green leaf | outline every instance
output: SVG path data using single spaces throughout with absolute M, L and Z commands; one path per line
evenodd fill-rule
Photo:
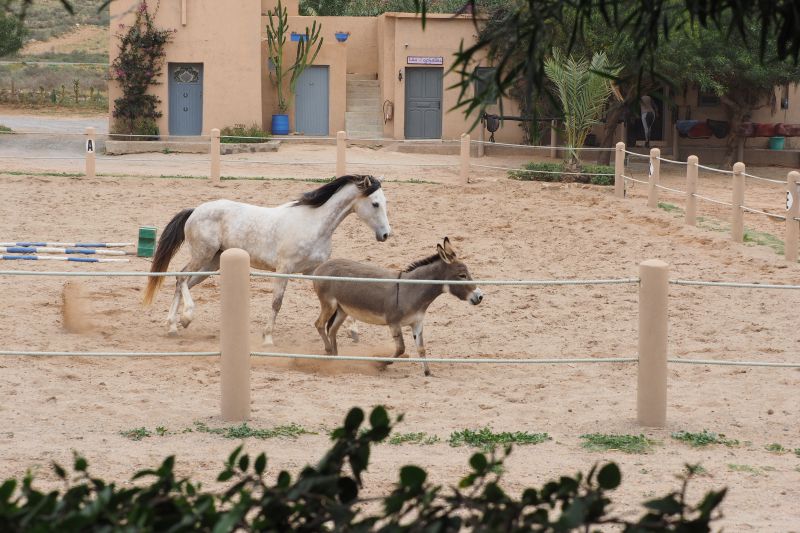
M 421 468 L 412 465 L 408 465 L 401 468 L 400 473 L 400 481 L 402 486 L 412 489 L 418 490 L 424 483 L 427 477 L 427 473 Z
M 350 410 L 347 415 L 345 419 L 344 426 L 345 430 L 349 432 L 354 432 L 357 430 L 364 420 L 364 411 L 357 407 Z
M 229 480 L 233 477 L 233 473 L 234 474 L 232 470 L 225 470 L 218 475 L 217 480 L 219 482 L 224 482 Z
M 63 467 L 62 467 L 57 463 L 53 462 L 52 467 L 54 471 L 59 478 L 63 480 L 66 479 L 67 475 L 66 472 Z
M 246 453 L 240 457 L 239 462 L 239 467 L 240 471 L 245 472 L 246 472 L 249 466 L 249 457 Z
M 386 410 L 383 406 L 378 406 L 373 409 L 370 415 L 370 423 L 373 428 L 386 428 L 389 424 L 389 418 L 388 414 Z
M 14 491 L 17 483 L 15 479 L 11 478 L 4 481 L 4 482 L 0 487 L 0 502 L 6 502 L 10 498 Z
M 257 458 L 255 462 L 254 467 L 256 474 L 262 475 L 266 467 L 267 459 L 265 453 L 261 453 Z
M 88 466 L 88 464 L 85 458 L 80 456 L 76 456 L 75 458 L 74 465 L 74 470 L 78 471 L 79 472 L 85 472 Z
M 669 495 L 660 499 L 651 500 L 644 503 L 645 507 L 666 515 L 677 515 L 681 513 L 682 509 L 682 505 L 676 498 L 674 494 Z
M 487 459 L 485 455 L 481 453 L 475 453 L 470 459 L 470 465 L 477 473 L 481 473 L 485 471 L 488 464 Z
M 358 485 L 352 478 L 346 477 L 340 477 L 337 483 L 339 490 L 338 498 L 343 503 L 349 503 L 355 500 L 358 495 Z
M 602 467 L 599 472 L 597 478 L 599 484 L 603 489 L 610 490 L 617 488 L 621 482 L 621 472 L 618 466 L 614 463 L 609 463 Z

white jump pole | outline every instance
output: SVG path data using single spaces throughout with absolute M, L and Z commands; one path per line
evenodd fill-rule
M 640 263 L 639 316 L 637 417 L 640 425 L 655 427 L 663 427 L 666 422 L 667 375 L 668 304 L 668 264 L 659 260 L 648 260 Z
M 221 415 L 225 421 L 246 421 L 250 414 L 250 366 L 249 319 L 250 256 L 245 250 L 232 248 L 224 251 L 221 256 L 220 268 L 221 280 L 221 317 L 220 340 L 221 362 Z

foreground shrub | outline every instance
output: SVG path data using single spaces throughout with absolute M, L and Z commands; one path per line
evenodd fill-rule
M 0 483 L 0 531 L 197 531 L 218 533 L 233 531 L 340 531 L 394 533 L 431 531 L 455 533 L 461 531 L 562 532 L 609 524 L 628 533 L 672 531 L 706 532 L 719 516 L 717 509 L 727 490 L 711 491 L 695 506 L 686 502 L 686 487 L 698 467 L 689 467 L 682 477 L 682 486 L 664 497 L 644 502 L 645 514 L 635 521 L 612 514 L 609 493 L 621 484 L 621 472 L 614 462 L 590 469 L 587 475 L 563 476 L 540 487 L 525 489 L 518 499 L 502 489 L 503 461 L 510 452 L 509 446 L 500 455 L 476 453 L 469 459 L 470 473 L 449 490 L 429 482 L 425 470 L 415 466 L 403 466 L 392 491 L 382 497 L 382 510 L 370 515 L 361 510 L 363 504 L 375 498 L 361 498 L 362 476 L 369 464 L 371 445 L 386 440 L 393 428 L 386 410 L 377 406 L 369 416 L 369 427 L 362 427 L 366 414 L 356 407 L 347 414 L 343 425 L 332 433 L 333 444 L 315 466 L 307 466 L 295 477 L 282 470 L 273 482 L 266 479 L 267 457 L 263 453 L 252 459 L 238 447 L 228 458 L 217 480 L 228 485 L 220 492 L 203 491 L 200 484 L 175 476 L 175 457 L 169 456 L 157 469 L 141 471 L 133 476 L 134 484 L 121 486 L 90 476 L 86 460 L 76 455 L 72 474 L 54 463 L 54 472 L 64 482 L 64 489 L 44 492 L 33 487 L 33 475 L 27 473 L 19 487 L 15 478 Z
M 221 129 L 220 138 L 220 142 L 225 143 L 260 143 L 267 142 L 271 135 L 255 123 L 248 127 L 243 124 L 237 124 Z
M 516 170 L 508 170 L 509 178 L 525 181 L 564 182 L 573 182 L 609 186 L 614 184 L 614 167 L 605 165 L 582 165 L 578 175 L 567 170 L 567 164 L 563 162 L 556 163 L 550 162 L 529 162 L 520 169 Z M 598 174 L 610 174 L 608 175 L 596 175 Z

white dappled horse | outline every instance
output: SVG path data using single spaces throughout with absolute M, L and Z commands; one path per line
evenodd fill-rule
M 363 175 L 345 175 L 302 195 L 300 199 L 275 207 L 263 207 L 226 200 L 218 200 L 204 203 L 195 208 L 182 210 L 168 223 L 159 240 L 150 272 L 164 272 L 185 239 L 191 250 L 191 258 L 181 271 L 196 272 L 213 272 L 219 268 L 220 255 L 225 249 L 240 248 L 250 253 L 251 267 L 282 273 L 310 273 L 330 257 L 333 232 L 350 213 L 354 213 L 373 230 L 378 241 L 385 241 L 391 233 L 381 179 Z M 168 315 L 169 335 L 177 334 L 178 310 L 182 300 L 180 322 L 185 329 L 193 319 L 194 305 L 189 290 L 209 276 L 205 275 L 177 276 L 176 290 Z M 264 344 L 273 344 L 272 334 L 288 280 L 275 278 L 273 282 L 272 314 L 263 334 Z M 150 304 L 163 281 L 163 277 L 149 277 L 143 302 Z

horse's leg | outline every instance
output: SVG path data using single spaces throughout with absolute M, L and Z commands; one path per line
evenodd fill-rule
M 186 329 L 193 319 L 195 305 L 190 293 L 190 289 L 203 281 L 209 277 L 209 275 L 195 275 L 187 278 L 183 277 L 184 282 L 180 285 L 182 297 L 184 304 L 181 314 L 181 325 Z M 221 251 L 218 251 L 208 263 L 196 271 L 211 272 L 219 269 Z M 189 270 L 186 267 L 184 271 Z
M 417 350 L 418 356 L 424 359 L 426 355 L 426 351 L 424 346 L 423 333 L 423 323 L 421 320 L 412 325 L 412 330 Z M 425 376 L 430 376 L 430 371 L 427 361 L 423 362 L 423 367 Z
M 348 316 L 341 307 L 337 307 L 337 310 L 333 320 L 328 330 L 328 335 L 332 349 L 332 355 L 338 355 L 337 335 L 338 331 L 342 324 Z
M 335 300 L 331 301 L 326 301 L 320 300 L 321 309 L 320 314 L 315 324 L 317 330 L 323 341 L 326 353 L 331 354 L 333 350 L 326 330 L 327 324 L 330 319 L 335 313 L 338 305 Z
M 264 331 L 263 338 L 263 345 L 274 345 L 273 336 L 277 315 L 281 309 L 283 297 L 287 286 L 288 279 L 282 278 L 275 278 L 272 283 L 273 283 L 272 315 Z M 287 273 L 286 271 L 278 270 L 275 272 L 283 273 Z
M 177 316 L 178 310 L 181 300 L 181 282 L 179 278 L 176 282 L 175 294 L 167 317 L 168 329 L 168 335 L 173 336 L 177 335 L 178 332 L 177 327 Z
M 349 335 L 351 339 L 354 343 L 359 343 L 359 334 L 357 326 L 357 321 L 349 315 L 346 321 Z

